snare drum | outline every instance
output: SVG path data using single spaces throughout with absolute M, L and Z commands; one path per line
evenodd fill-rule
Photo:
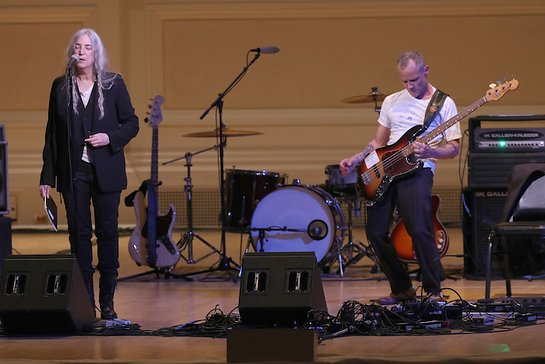
M 355 195 L 356 193 L 357 172 L 358 168 L 354 168 L 350 171 L 348 175 L 343 176 L 338 165 L 332 164 L 334 165 L 328 165 L 325 167 L 326 181 L 326 187 L 328 191 L 334 192 L 347 193 L 345 194 Z
M 287 176 L 276 172 L 231 169 L 226 171 L 225 189 L 227 202 L 226 205 L 226 228 L 238 231 L 247 229 L 250 225 L 252 215 L 258 201 L 281 185 L 285 183 Z
M 257 204 L 252 219 L 250 232 L 253 245 L 256 251 L 273 252 L 306 252 L 311 251 L 315 253 L 317 261 L 328 260 L 329 256 L 337 252 L 337 243 L 342 244 L 344 238 L 345 224 L 344 215 L 338 203 L 332 196 L 322 189 L 315 186 L 291 185 L 280 187 L 266 196 Z

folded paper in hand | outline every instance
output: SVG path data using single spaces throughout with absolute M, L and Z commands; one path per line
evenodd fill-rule
M 51 196 L 47 196 L 49 197 L 44 198 L 44 209 L 47 215 L 49 221 L 55 232 L 56 230 L 57 232 L 57 206 L 55 202 Z

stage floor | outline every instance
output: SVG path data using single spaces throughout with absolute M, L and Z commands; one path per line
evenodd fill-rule
M 544 326 L 537 324 L 501 332 L 487 332 L 466 334 L 377 336 L 343 336 L 321 342 L 317 347 L 317 362 L 332 363 L 460 363 L 495 362 L 503 359 L 512 362 L 536 363 L 545 361 L 545 348 L 543 344 Z M 227 341 L 223 338 L 164 336 L 87 336 L 0 336 L 0 361 L 8 363 L 111 363 L 226 363 Z M 215 308 L 227 314 L 238 306 L 240 280 L 224 271 L 214 269 L 212 273 L 193 276 L 191 280 L 150 275 L 119 281 L 114 307 L 121 318 L 139 324 L 141 330 L 156 330 L 180 325 L 203 319 Z M 388 284 L 380 274 L 371 273 L 372 260 L 365 257 L 346 269 L 344 278 L 332 273 L 321 276 L 329 313 L 335 316 L 344 302 L 352 300 L 367 304 L 371 299 L 389 294 Z M 451 243 L 448 256 L 443 258 L 444 265 L 452 276 L 442 284 L 451 299 L 456 298 L 456 291 L 464 300 L 475 301 L 484 297 L 484 280 L 467 280 L 462 278 L 463 259 L 458 256 L 463 250 L 460 228 L 449 228 Z M 22 232 L 17 230 L 13 234 L 14 254 L 53 254 L 68 248 L 66 233 Z M 219 255 L 198 240 L 193 240 L 193 259 L 198 260 L 210 252 L 214 253 L 196 264 L 187 264 L 183 259 L 176 265 L 176 272 L 181 274 L 210 267 L 216 268 Z M 125 233 L 120 242 L 121 261 L 120 278 L 149 271 L 146 267 L 138 267 L 127 252 L 129 235 Z M 513 296 L 545 296 L 545 281 L 514 280 Z M 226 254 L 236 263 L 240 262 L 240 249 L 246 246 L 245 237 L 238 234 L 226 233 Z M 216 248 L 220 247 L 221 233 L 214 231 L 198 231 L 199 236 Z M 492 297 L 505 297 L 505 286 L 502 280 L 492 281 Z M 355 239 L 363 237 L 363 231 L 355 230 Z M 176 232 L 173 238 L 177 242 L 182 232 Z M 256 345 L 249 341 L 248 346 Z

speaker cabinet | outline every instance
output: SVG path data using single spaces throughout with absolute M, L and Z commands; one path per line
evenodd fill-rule
M 9 213 L 9 203 L 8 180 L 7 143 L 4 125 L 0 125 L 0 215 L 3 215 Z
M 0 289 L 0 318 L 5 334 L 10 335 L 33 334 L 64 334 L 76 331 L 86 331 L 91 329 L 95 318 L 95 313 L 90 301 L 89 295 L 84 285 L 78 263 L 72 255 L 19 255 L 5 258 Z
M 4 262 L 5 258 L 11 254 L 12 248 L 12 234 L 11 219 L 4 216 L 0 216 L 0 272 L 2 272 Z
M 239 301 L 239 309 L 242 325 L 248 325 L 292 327 L 300 326 L 306 322 L 310 310 L 327 311 L 326 301 L 314 252 L 273 252 L 268 253 L 246 253 L 242 262 L 242 273 Z
M 477 190 L 467 189 L 463 193 L 463 224 L 464 246 L 464 277 L 468 279 L 485 279 L 488 241 L 488 236 L 494 225 L 501 222 L 503 210 L 505 204 L 507 193 L 507 189 L 481 189 Z M 491 269 L 492 275 L 495 279 L 501 277 L 502 268 L 503 263 L 498 255 L 493 255 Z
M 470 188 L 475 189 L 507 189 L 509 184 L 509 178 L 513 167 L 519 164 L 532 163 L 545 163 L 545 152 L 521 153 L 508 153 L 499 151 L 494 153 L 470 153 L 468 164 L 468 183 Z

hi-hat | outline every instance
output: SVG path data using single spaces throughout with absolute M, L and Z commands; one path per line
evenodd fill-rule
M 358 103 L 369 103 L 383 101 L 386 96 L 386 95 L 378 91 L 372 91 L 371 93 L 364 95 L 360 95 L 348 97 L 342 100 L 342 102 L 351 104 Z
M 263 134 L 260 132 L 244 130 L 237 130 L 226 127 L 222 131 L 222 135 L 228 137 L 236 137 L 247 136 L 258 135 Z M 216 137 L 219 133 L 218 129 L 213 129 L 215 130 L 196 132 L 183 135 L 185 137 Z

